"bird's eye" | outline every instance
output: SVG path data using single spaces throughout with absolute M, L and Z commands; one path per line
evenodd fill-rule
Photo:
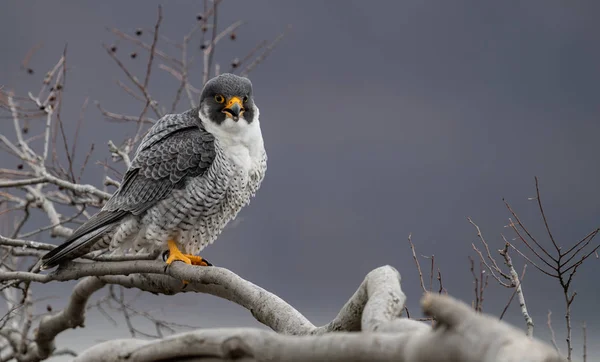
M 214 98 L 217 103 L 221 104 L 225 102 L 225 98 L 221 95 L 219 94 L 214 97 Z
M 248 98 L 249 97 L 245 96 L 243 98 L 243 103 L 247 103 L 248 102 Z

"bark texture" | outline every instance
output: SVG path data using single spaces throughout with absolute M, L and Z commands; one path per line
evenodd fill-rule
M 35 339 L 29 344 L 26 354 L 18 356 L 18 361 L 38 361 L 48 358 L 54 350 L 54 338 L 65 329 L 83 326 L 86 303 L 93 293 L 110 283 L 162 294 L 174 294 L 182 292 L 208 293 L 231 301 L 249 310 L 256 319 L 273 331 L 252 328 L 206 329 L 177 334 L 158 340 L 123 339 L 104 342 L 84 351 L 74 361 L 356 361 L 409 361 L 413 362 L 504 361 L 558 362 L 564 359 L 551 347 L 538 340 L 528 338 L 524 332 L 492 317 L 478 313 L 468 306 L 448 296 L 426 293 L 422 300 L 423 311 L 436 319 L 435 326 L 402 317 L 405 300 L 399 272 L 391 266 L 384 266 L 371 271 L 334 319 L 324 326 L 315 326 L 293 307 L 277 296 L 223 268 L 213 267 L 196 267 L 177 262 L 166 269 L 161 261 L 138 260 L 127 262 L 72 263 L 50 274 L 20 273 L 19 277 L 26 280 L 43 282 L 82 279 L 75 288 L 68 305 L 63 311 L 45 318 L 40 322 Z M 184 285 L 181 280 L 187 280 L 190 284 Z

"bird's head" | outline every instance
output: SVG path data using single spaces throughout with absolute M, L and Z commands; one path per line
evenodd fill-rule
M 204 87 L 200 99 L 200 118 L 205 122 L 210 122 L 218 126 L 230 128 L 236 128 L 253 123 L 257 109 L 254 103 L 252 92 L 252 84 L 249 79 L 232 74 L 226 73 L 210 79 Z

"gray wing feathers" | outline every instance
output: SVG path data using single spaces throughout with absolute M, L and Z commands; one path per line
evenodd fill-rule
M 40 269 L 47 269 L 57 265 L 67 260 L 71 260 L 87 254 L 93 245 L 111 225 L 107 225 L 94 230 L 78 239 L 74 242 L 61 249 L 55 248 L 50 252 L 57 251 L 53 255 L 49 255 L 47 259 L 44 255 L 44 262 Z
M 111 225 L 119 221 L 127 215 L 127 212 L 122 211 L 109 212 L 102 210 L 100 212 L 94 215 L 85 223 L 76 230 L 67 240 L 74 240 L 79 238 L 85 235 L 94 230 L 104 226 Z
M 194 110 L 191 110 L 181 114 L 166 115 L 153 125 L 141 142 L 136 152 L 135 158 L 137 158 L 138 154 L 144 151 L 162 139 L 178 130 L 191 127 L 198 127 L 200 123 Z M 202 129 L 203 133 L 208 133 Z
M 149 133 L 141 144 L 131 165 L 124 178 L 120 188 L 107 203 L 103 209 L 108 211 L 125 210 L 137 215 L 147 210 L 150 206 L 163 199 L 174 189 L 182 188 L 187 178 L 202 175 L 210 166 L 215 158 L 214 143 L 214 136 L 198 126 L 200 122 L 191 118 L 194 122 L 190 125 L 189 121 L 169 122 L 170 126 L 157 127 L 157 131 Z
M 108 212 L 102 211 L 92 217 L 72 234 L 64 243 L 44 255 L 42 259 L 43 263 L 41 267 L 43 269 L 50 268 L 66 260 L 71 260 L 87 253 L 93 245 L 106 230 L 110 229 L 111 226 L 122 219 L 127 214 L 123 211 L 117 212 Z
M 166 115 L 150 128 L 137 150 L 131 165 L 124 176 L 120 187 L 107 202 L 101 211 L 78 229 L 75 233 L 60 246 L 43 257 L 45 267 L 49 267 L 82 255 L 81 250 L 88 250 L 101 235 L 128 215 L 140 215 L 159 201 L 165 198 L 175 189 L 182 188 L 188 178 L 202 175 L 210 166 L 215 158 L 214 137 L 203 128 L 193 109 L 182 114 Z

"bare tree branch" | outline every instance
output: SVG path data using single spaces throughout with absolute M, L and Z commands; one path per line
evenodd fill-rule
M 499 251 L 503 257 L 506 265 L 509 269 L 511 277 L 511 279 L 515 289 L 515 293 L 517 294 L 521 311 L 526 323 L 527 327 L 527 334 L 530 338 L 533 336 L 534 322 L 528 311 L 524 295 L 522 288 L 522 278 L 524 275 L 525 267 L 523 271 L 523 275 L 520 279 L 513 265 L 513 263 L 508 251 L 509 244 L 505 244 L 505 248 Z
M 103 200 L 107 200 L 110 198 L 111 194 L 102 191 L 91 185 L 81 184 L 76 184 L 56 177 L 44 172 L 43 176 L 25 180 L 16 180 L 0 181 L 0 188 L 16 187 L 30 185 L 34 185 L 44 183 L 50 183 L 60 187 L 74 191 L 74 192 L 88 194 L 95 196 Z
M 552 326 L 551 317 L 552 313 L 551 310 L 548 310 L 547 319 L 547 325 L 551 333 L 551 341 L 556 351 L 560 353 L 560 350 L 558 346 L 556 341 L 555 332 Z
M 422 290 L 425 292 L 427 291 L 424 284 L 423 275 L 421 269 L 420 264 L 417 257 L 414 245 L 412 242 L 412 234 L 408 234 L 408 240 L 412 253 L 419 275 L 419 279 Z
M 288 26 L 288 29 L 275 38 L 266 48 L 260 56 L 259 56 L 243 70 L 241 71 L 240 76 L 248 76 L 249 73 L 253 71 L 255 67 L 265 60 L 276 47 L 281 40 L 287 35 L 287 33 L 291 28 L 291 26 Z
M 70 328 L 82 327 L 84 322 L 84 313 L 86 304 L 90 296 L 96 291 L 102 288 L 106 284 L 97 278 L 86 278 L 77 284 L 72 294 L 67 308 L 57 314 L 50 316 L 45 316 L 40 323 L 34 342 L 30 343 L 27 349 L 27 354 L 19 359 L 22 361 L 37 361 L 42 360 L 50 356 L 55 348 L 54 343 L 55 336 L 63 331 Z
M 109 341 L 98 345 L 82 353 L 75 361 L 153 361 L 157 360 L 216 361 L 232 360 L 255 361 L 271 360 L 284 361 L 409 361 L 413 362 L 454 361 L 474 362 L 509 361 L 534 361 L 557 362 L 563 360 L 552 348 L 538 341 L 524 338 L 522 332 L 493 318 L 473 312 L 469 307 L 449 297 L 429 293 L 422 299 L 422 306 L 425 313 L 436 317 L 439 327 L 433 330 L 421 323 L 405 319 L 395 320 L 398 331 L 393 333 L 331 333 L 321 336 L 309 336 L 293 337 L 266 331 L 246 328 L 201 330 L 176 335 L 157 341 L 146 341 L 133 339 Z

